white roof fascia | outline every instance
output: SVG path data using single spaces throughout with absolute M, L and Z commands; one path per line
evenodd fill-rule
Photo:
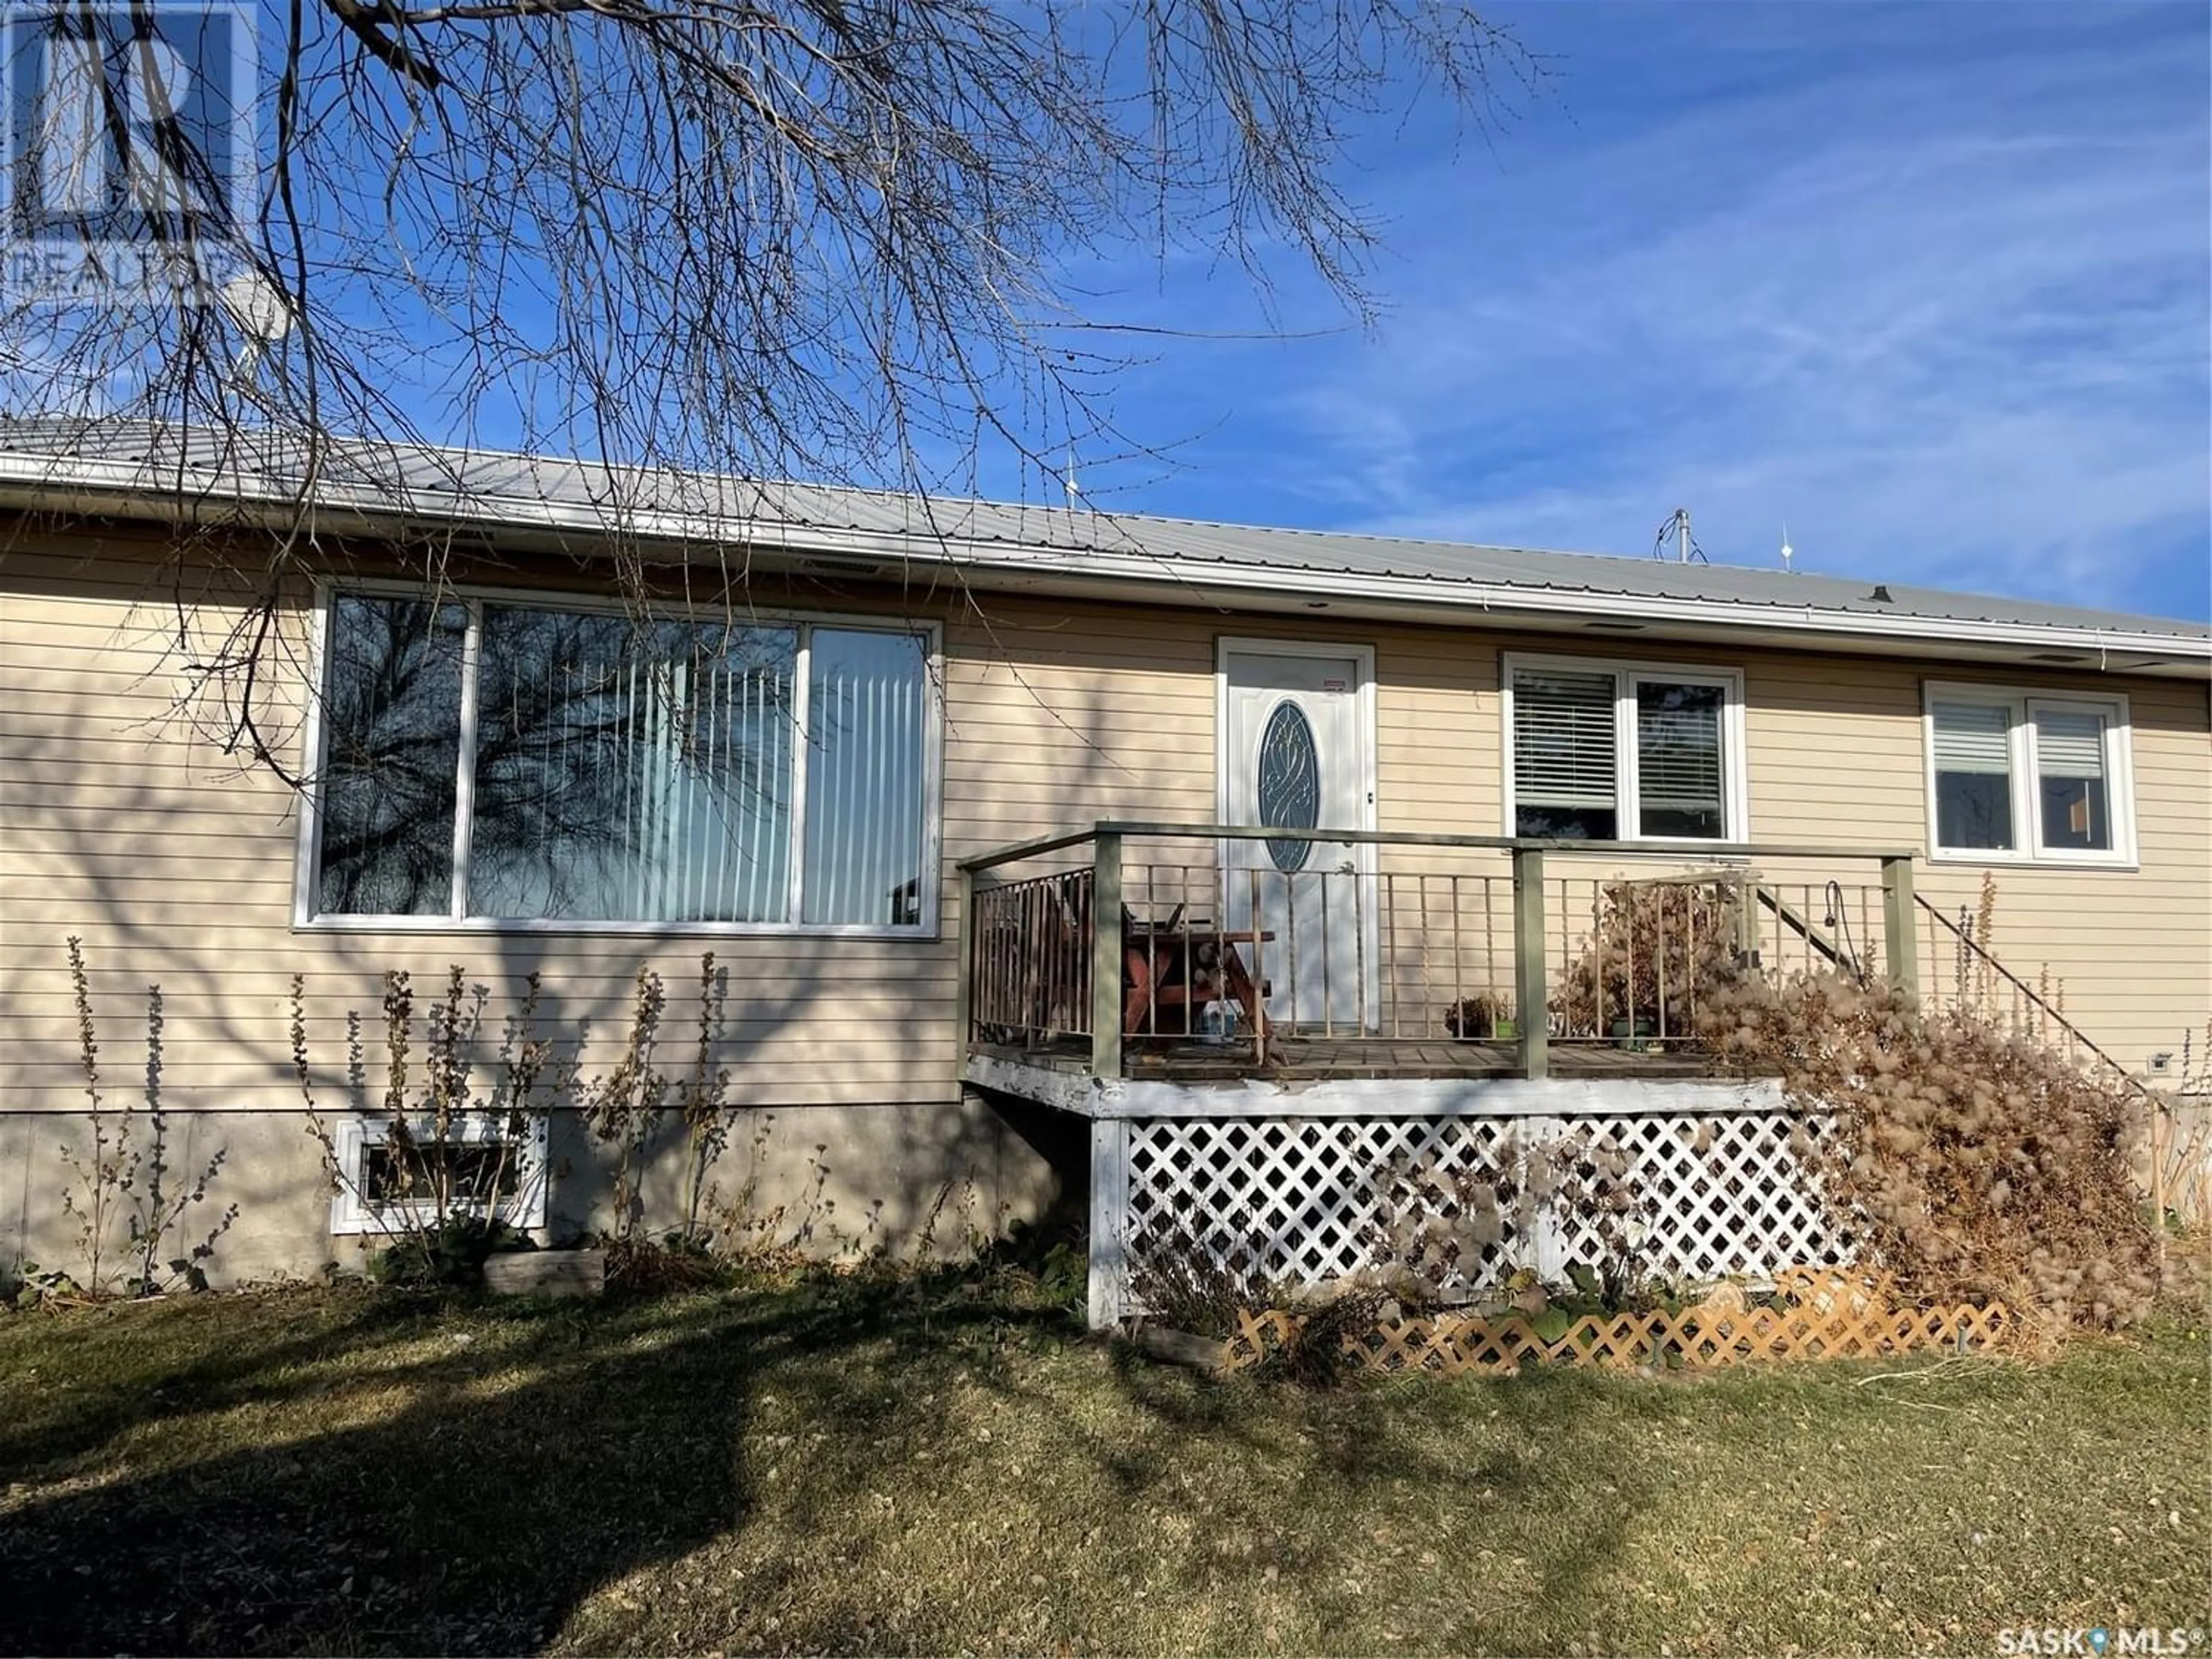
M 2212 662 L 2212 638 L 2035 623 L 1885 615 L 1807 605 L 1801 610 L 1753 602 L 1637 594 L 1192 559 L 1140 551 L 1072 548 L 793 524 L 779 520 L 635 507 L 622 510 L 621 533 L 670 543 L 737 542 L 804 555 L 811 552 L 1226 591 L 1279 592 L 1388 603 L 1413 601 L 1456 611 L 1714 625 L 1804 635 L 2026 647 Z M 482 492 L 415 507 L 365 484 L 325 480 L 306 510 L 308 522 L 333 532 L 330 517 L 358 516 L 368 529 L 422 531 L 437 526 L 600 536 L 614 533 L 603 507 Z M 188 517 L 201 505 L 220 518 L 258 506 L 289 519 L 299 504 L 259 481 L 231 480 L 228 492 L 210 477 L 201 495 L 149 489 L 146 463 L 71 455 L 65 475 L 48 455 L 0 453 L 0 477 L 29 485 L 42 507 L 112 512 L 118 495 L 142 507 L 166 502 L 172 516 Z
M 1905 614 L 1893 617 L 1807 606 L 1796 610 L 1749 602 L 1610 593 L 1407 576 L 1377 576 L 1291 567 L 1249 566 L 1225 561 L 1192 561 L 1139 552 L 1111 553 L 890 537 L 870 532 L 763 526 L 761 537 L 792 550 L 904 557 L 1125 580 L 1146 580 L 1218 590 L 1282 591 L 1347 599 L 1418 601 L 1464 610 L 1730 625 L 1796 633 L 1846 635 L 1875 641 L 1898 637 L 2212 659 L 2212 639 L 2038 623 L 1989 623 Z

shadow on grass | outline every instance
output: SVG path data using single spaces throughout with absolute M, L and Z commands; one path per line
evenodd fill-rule
M 599 1586 L 744 1527 L 753 1506 L 739 1465 L 757 1371 L 773 1363 L 836 1380 L 841 1407 L 865 1412 L 872 1391 L 851 1368 L 925 1369 L 979 1330 L 1073 1330 L 1057 1310 L 1019 1310 L 912 1286 L 808 1284 L 792 1290 L 599 1305 L 459 1304 L 397 1294 L 289 1297 L 293 1317 L 173 1368 L 121 1355 L 112 1376 L 67 1377 L 62 1400 L 0 1430 L 0 1480 L 53 1492 L 0 1512 L 0 1559 L 8 1562 L 0 1648 L 11 1652 L 223 1651 L 515 1652 L 541 1645 Z M 100 1342 L 128 1341 L 136 1310 L 116 1311 L 105 1332 L 64 1334 L 46 1350 L 42 1374 L 88 1361 Z M 211 1305 L 167 1312 L 169 1324 L 221 1313 Z M 149 1348 L 174 1333 L 144 1329 Z
M 988 1279 L 947 1273 L 896 1280 L 821 1278 L 787 1288 L 588 1304 L 457 1301 L 392 1293 L 335 1292 L 99 1311 L 0 1332 L 0 1387 L 28 1407 L 0 1423 L 2 1650 L 57 1652 L 519 1652 L 563 1641 L 592 1649 L 867 1650 L 1033 1646 L 1252 1648 L 1279 1589 L 1294 1593 L 1305 1646 L 1330 1650 L 1374 1647 L 1377 1570 L 1423 1602 L 1446 1587 L 1414 1569 L 1425 1542 L 1461 1573 L 1489 1548 L 1525 1554 L 1528 1590 L 1572 1603 L 1616 1556 L 1621 1529 L 1659 1498 L 1651 1473 L 1608 1443 L 1603 1499 L 1557 1453 L 1601 1422 L 1632 1435 L 1640 1412 L 1582 1376 L 1318 1390 L 1215 1382 L 1092 1347 L 1066 1311 L 999 1293 Z M 1458 1577 L 1425 1616 L 1463 1647 L 1527 1647 L 1544 1632 L 1472 1610 Z M 1027 1534 L 994 1546 L 981 1534 L 1012 1516 Z M 1042 1596 L 1050 1606 L 1028 1627 L 1010 1623 Z

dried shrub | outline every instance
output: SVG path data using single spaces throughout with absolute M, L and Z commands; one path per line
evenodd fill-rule
M 1172 1231 L 1145 1239 L 1133 1253 L 1130 1294 L 1145 1322 L 1222 1341 L 1236 1337 L 1246 1314 L 1293 1309 L 1296 1317 L 1272 1340 L 1262 1336 L 1258 1357 L 1247 1369 L 1255 1378 L 1311 1387 L 1333 1387 L 1356 1368 L 1355 1346 L 1368 1339 L 1384 1318 L 1400 1316 L 1399 1299 L 1372 1274 L 1362 1273 L 1312 1289 L 1270 1279 L 1256 1269 L 1257 1248 L 1236 1248 L 1224 1254 L 1206 1247 L 1187 1231 Z M 1080 1301 L 1081 1280 L 1077 1279 L 1067 1296 L 1071 1306 Z
M 1236 1331 L 1240 1311 L 1279 1306 L 1287 1299 L 1285 1291 L 1260 1271 L 1258 1250 L 1243 1243 L 1201 1236 L 1178 1224 L 1167 1223 L 1142 1233 L 1130 1241 L 1130 1296 L 1147 1317 L 1162 1325 L 1204 1337 L 1225 1338 Z
M 702 1219 L 695 1235 L 737 1275 L 760 1280 L 783 1279 L 801 1270 L 810 1260 L 798 1243 L 808 1234 L 827 1181 L 827 1169 L 817 1155 L 810 1161 L 805 1212 L 794 1219 L 788 1203 L 763 1207 L 759 1185 L 776 1118 L 773 1112 L 761 1112 L 754 1117 L 747 1174 L 734 1193 L 725 1199 L 719 1184 L 710 1184 L 702 1201 Z
M 732 1118 L 727 1096 L 732 1073 L 719 1060 L 726 1031 L 727 968 L 718 967 L 714 953 L 708 951 L 701 958 L 698 982 L 699 1006 L 691 1072 L 678 1088 L 678 1108 L 685 1132 L 684 1224 L 681 1237 L 688 1246 L 703 1246 L 706 1240 L 704 1210 L 711 1173 L 726 1147 Z
M 1456 1163 L 1402 1154 L 1377 1175 L 1378 1201 L 1368 1237 L 1372 1264 L 1358 1279 L 1413 1308 L 1430 1309 L 1488 1300 L 1495 1312 L 1541 1313 L 1557 1293 L 1583 1297 L 1610 1310 L 1632 1306 L 1649 1297 L 1650 1276 L 1643 1257 L 1655 1201 L 1638 1188 L 1630 1154 L 1611 1134 L 1589 1124 L 1576 1124 L 1557 1137 L 1526 1143 L 1510 1132 L 1481 1153 Z M 1575 1234 L 1595 1242 L 1591 1260 L 1565 1263 L 1561 1282 L 1547 1287 L 1526 1254 L 1545 1211 L 1576 1219 Z
M 348 1013 L 345 1078 L 350 1115 L 379 1126 L 373 1178 L 368 1162 L 356 1172 L 341 1152 L 336 1122 L 317 1097 L 303 975 L 292 978 L 289 1034 L 291 1066 L 305 1107 L 307 1131 L 319 1146 L 329 1191 L 350 1193 L 384 1241 L 368 1266 L 376 1282 L 397 1285 L 474 1285 L 490 1253 L 528 1246 L 528 1238 L 500 1217 L 526 1179 L 521 1151 L 534 1123 L 574 1089 L 574 1066 L 538 1029 L 540 976 L 528 975 L 521 1003 L 504 1021 L 495 1066 L 480 1079 L 476 1054 L 490 993 L 468 984 L 459 964 L 450 966 L 441 995 L 422 1010 L 422 1048 L 416 1048 L 416 999 L 408 972 L 386 971 L 380 1000 L 383 1089 L 372 1107 L 367 1051 L 360 1018 Z
M 714 1253 L 702 1239 L 689 1232 L 673 1231 L 662 1240 L 634 1235 L 611 1238 L 605 1246 L 606 1283 L 611 1291 L 634 1296 L 672 1294 L 725 1286 L 735 1281 L 736 1270 L 727 1259 Z
M 1285 1382 L 1304 1388 L 1328 1388 L 1338 1385 L 1359 1369 L 1359 1352 L 1386 1313 L 1384 1292 L 1364 1284 L 1340 1285 L 1334 1295 L 1304 1310 L 1280 1345 L 1270 1346 L 1251 1373 L 1260 1380 Z
M 2155 1177 L 2166 1203 L 2161 1224 L 2172 1233 L 2195 1237 L 2200 1258 L 2212 1243 L 2212 1020 L 2209 1020 L 2200 1039 L 2196 1032 L 2185 1031 L 2181 1042 L 2178 1072 L 2169 1088 L 2157 1091 L 2149 1103 L 2152 1127 L 2151 1156 L 2159 1166 Z
M 2130 1163 L 2136 1103 L 2126 1085 L 2087 1076 L 2059 1054 L 1967 1008 L 1924 1015 L 1911 997 L 1885 984 L 1834 972 L 1802 975 L 1778 987 L 1750 976 L 1717 982 L 1700 1003 L 1700 1034 L 1710 1048 L 1753 1071 L 1778 1071 L 1792 1106 L 1827 1115 L 1835 1132 L 1818 1143 L 1801 1135 L 1794 1150 L 1820 1181 L 1825 1198 L 1856 1235 L 1861 1261 L 1888 1269 L 1907 1295 L 1935 1302 L 1998 1298 L 2055 1331 L 2119 1327 L 2143 1315 L 2159 1291 L 2155 1240 L 2140 1209 Z
M 1516 1034 L 1514 1010 L 1510 994 L 1486 989 L 1447 1006 L 1443 1019 L 1446 1030 L 1461 1041 L 1493 1040 L 1509 1038 Z
M 642 1176 L 646 1140 L 663 1109 L 670 1082 L 656 1064 L 656 1050 L 666 1005 L 665 991 L 659 973 L 641 964 L 635 975 L 632 1013 L 624 1036 L 623 1053 L 614 1069 L 586 1091 L 584 1119 L 593 1136 L 614 1151 L 615 1171 L 612 1200 L 614 1224 L 607 1242 L 627 1243 L 634 1238 L 643 1213 Z
M 82 939 L 70 935 L 66 944 L 90 1146 L 85 1152 L 64 1142 L 59 1153 L 74 1182 L 62 1194 L 62 1212 L 75 1223 L 83 1280 L 25 1261 L 15 1269 L 15 1297 L 100 1297 L 113 1293 L 118 1276 L 124 1294 L 151 1297 L 179 1286 L 198 1291 L 209 1287 L 204 1266 L 240 1213 L 234 1202 L 218 1211 L 208 1232 L 186 1243 L 180 1237 L 227 1162 L 227 1148 L 219 1149 L 195 1170 L 178 1169 L 173 1161 L 171 1127 L 163 1095 L 166 1015 L 163 994 L 158 983 L 146 988 L 145 1058 L 138 1100 L 126 1094 L 112 1105 L 100 1062 L 100 1045 Z M 128 1248 L 118 1263 L 110 1245 L 117 1231 L 125 1232 Z
M 1614 1019 L 1648 1020 L 1669 1036 L 1693 1036 L 1697 1010 L 1710 988 L 1736 977 L 1744 899 L 1735 883 L 1709 879 L 1609 883 L 1601 890 L 1589 935 L 1577 960 L 1568 965 L 1548 1006 L 1558 1031 L 1567 1036 L 1605 1036 Z
M 609 1279 L 631 1288 L 684 1288 L 720 1280 L 727 1269 L 711 1259 L 712 1173 L 728 1141 L 730 1070 L 720 1060 L 726 1036 L 726 971 L 709 951 L 699 960 L 697 1014 L 686 1073 L 672 1078 L 657 1058 L 670 1006 L 659 974 L 641 964 L 614 1066 L 589 1081 L 580 1070 L 589 1036 L 584 1021 L 558 1040 L 540 1030 L 541 975 L 528 974 L 520 1003 L 503 1022 L 493 1065 L 481 1065 L 491 992 L 451 965 L 441 995 L 420 1006 L 406 971 L 386 974 L 381 1004 L 381 1091 L 372 1094 L 368 1048 L 359 1016 L 348 1013 L 345 1074 L 348 1114 L 376 1126 L 377 1179 L 368 1182 L 341 1157 L 336 1116 L 317 1099 L 303 976 L 293 979 L 290 1029 L 291 1062 L 331 1190 L 349 1192 L 384 1241 L 371 1273 L 391 1282 L 477 1283 L 486 1255 L 530 1243 L 501 1217 L 523 1207 L 526 1183 L 551 1180 L 553 1171 L 526 1164 L 524 1150 L 554 1113 L 574 1112 L 609 1152 L 613 1168 Z M 645 1164 L 657 1128 L 672 1113 L 684 1134 L 683 1224 L 656 1240 L 643 1229 Z
M 454 1213 L 436 1227 L 417 1226 L 399 1233 L 371 1257 L 368 1270 L 370 1279 L 379 1285 L 407 1288 L 477 1285 L 483 1281 L 485 1263 L 494 1253 L 531 1248 L 526 1236 L 503 1223 Z
M 1376 1174 L 1378 1199 L 1369 1237 L 1371 1265 L 1366 1274 L 1376 1286 L 1413 1306 L 1425 1308 L 1465 1302 L 1474 1286 L 1511 1280 L 1522 1269 L 1515 1254 L 1534 1224 L 1540 1175 L 1533 1186 L 1510 1133 L 1480 1164 L 1447 1165 L 1436 1158 L 1401 1154 Z

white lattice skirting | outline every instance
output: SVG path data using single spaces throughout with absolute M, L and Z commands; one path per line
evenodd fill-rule
M 1242 1255 L 1249 1271 L 1271 1282 L 1317 1283 L 1373 1265 L 1382 1238 L 1377 1212 L 1403 1212 L 1414 1187 L 1449 1187 L 1455 1175 L 1522 1181 L 1534 1156 L 1557 1159 L 1563 1147 L 1603 1191 L 1632 1196 L 1638 1251 L 1650 1273 L 1679 1283 L 1770 1279 L 1780 1267 L 1844 1261 L 1849 1242 L 1824 1213 L 1795 1150 L 1820 1126 L 1778 1105 L 1736 1109 L 1542 1116 L 1137 1118 L 1093 1125 L 1092 1322 L 1109 1323 L 1129 1312 L 1128 1278 L 1152 1248 L 1199 1246 L 1219 1261 Z M 1476 1285 L 1524 1266 L 1555 1283 L 1571 1262 L 1596 1262 L 1606 1252 L 1589 1206 L 1524 1199 L 1466 1259 L 1465 1278 Z

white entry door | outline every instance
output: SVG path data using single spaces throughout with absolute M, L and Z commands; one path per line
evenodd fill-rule
M 1373 828 L 1371 649 L 1255 641 L 1225 641 L 1221 648 L 1220 813 L 1225 825 L 1277 828 L 1367 830 Z M 1273 935 L 1240 946 L 1255 976 L 1273 985 L 1267 1006 L 1270 1023 L 1352 1034 L 1372 1026 L 1377 1019 L 1374 848 L 1351 842 L 1236 838 L 1221 847 L 1225 915 L 1231 930 Z

